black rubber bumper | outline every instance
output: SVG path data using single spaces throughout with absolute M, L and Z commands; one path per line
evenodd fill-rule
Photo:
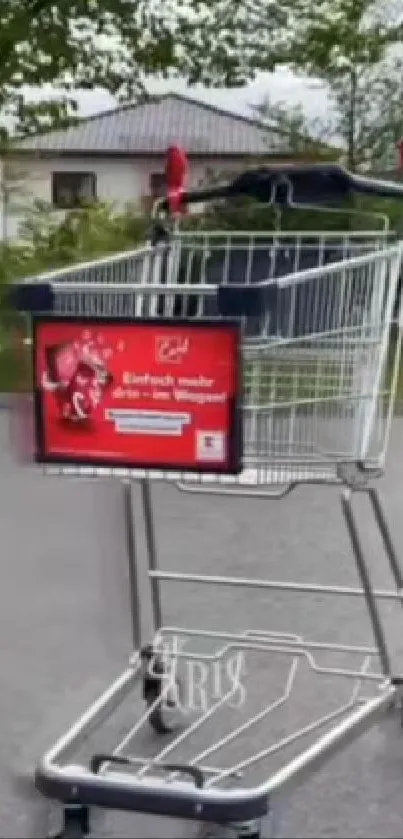
M 257 819 L 268 814 L 268 797 L 259 790 L 235 790 L 201 789 L 190 783 L 164 783 L 155 779 L 137 781 L 129 776 L 127 783 L 107 775 L 101 776 L 88 772 L 63 771 L 55 768 L 39 767 L 35 775 L 35 787 L 47 798 L 66 804 L 76 803 L 82 806 L 141 813 L 224 824 L 231 822 L 239 822 Z

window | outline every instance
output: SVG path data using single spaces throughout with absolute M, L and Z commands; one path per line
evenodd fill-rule
M 162 198 L 166 195 L 167 187 L 165 173 L 155 172 L 150 175 L 150 189 L 151 197 L 154 199 Z
M 96 200 L 96 176 L 94 173 L 80 172 L 53 172 L 52 177 L 52 202 L 55 207 L 59 209 L 72 209 Z

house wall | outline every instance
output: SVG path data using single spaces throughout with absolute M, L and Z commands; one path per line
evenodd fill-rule
M 66 158 L 60 157 L 39 159 L 35 157 L 29 158 L 25 157 L 19 161 L 15 161 L 12 165 L 14 172 L 11 194 L 6 209 L 3 201 L 0 207 L 0 238 L 8 237 L 13 238 L 17 235 L 19 224 L 24 215 L 24 208 L 29 206 L 36 199 L 50 204 L 52 200 L 52 171 L 79 171 L 95 173 L 97 182 L 97 196 L 99 200 L 114 203 L 117 209 L 124 209 L 127 204 L 136 204 L 150 194 L 150 175 L 154 172 L 163 172 L 165 162 L 164 158 L 134 158 L 130 159 L 86 157 Z M 231 177 L 234 172 L 241 171 L 251 164 L 250 159 L 217 157 L 201 159 L 191 161 L 190 174 L 190 186 L 194 188 L 211 183 L 212 174 Z M 55 211 L 62 219 L 64 211 Z
M 3 203 L 0 211 L 0 231 L 6 229 L 7 235 L 14 236 L 18 227 L 18 222 L 23 216 L 23 209 L 28 206 L 36 199 L 50 204 L 52 199 L 52 171 L 72 171 L 92 172 L 96 174 L 98 200 L 112 202 L 121 210 L 128 204 L 137 203 L 150 194 L 150 175 L 154 172 L 164 172 L 164 158 L 136 158 L 130 159 L 78 157 L 74 158 L 46 158 L 42 159 L 26 157 L 13 163 L 15 181 L 6 211 Z M 229 177 L 235 171 L 241 170 L 251 164 L 243 159 L 216 158 L 212 160 L 207 158 L 191 162 L 190 175 L 190 186 L 196 188 L 211 180 L 211 173 L 223 174 L 227 172 Z M 1 209 L 3 218 L 3 225 L 1 221 Z M 61 218 L 63 213 L 59 211 Z
M 150 175 L 154 172 L 164 172 L 164 158 L 122 160 L 114 158 L 103 159 L 79 157 L 73 159 L 60 158 L 24 161 L 19 165 L 24 185 L 24 190 L 32 197 L 51 203 L 52 171 L 72 172 L 77 171 L 96 173 L 98 197 L 101 200 L 115 202 L 122 207 L 127 203 L 136 202 L 149 193 Z M 216 158 L 212 160 L 191 161 L 190 181 L 192 188 L 204 182 L 210 172 L 231 172 L 242 168 L 246 165 L 244 159 L 234 160 Z

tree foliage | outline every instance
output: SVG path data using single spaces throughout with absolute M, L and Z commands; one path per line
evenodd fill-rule
M 390 57 L 375 65 L 360 66 L 353 69 L 349 76 L 336 77 L 328 82 L 335 109 L 335 117 L 334 128 L 347 145 L 349 162 L 352 168 L 366 168 L 376 171 L 396 168 L 397 156 L 397 146 L 403 135 L 403 63 L 400 59 Z
M 290 61 L 297 69 L 301 67 L 312 74 L 322 76 L 343 74 L 354 66 L 365 66 L 378 64 L 384 58 L 390 45 L 400 42 L 402 34 L 401 12 L 388 15 L 386 11 L 387 4 L 381 5 L 373 0 L 296 0 L 298 7 L 298 16 L 299 26 L 293 38 L 290 53 Z
M 76 115 L 75 91 L 102 88 L 122 100 L 132 99 L 144 91 L 148 77 L 182 76 L 192 84 L 229 86 L 241 84 L 252 77 L 259 64 L 264 63 L 266 69 L 272 69 L 279 57 L 281 38 L 286 27 L 290 0 L 217 0 L 213 3 L 202 0 L 133 0 L 54 0 L 0 0 L 0 115 L 13 120 L 19 133 L 32 132 L 56 123 L 64 124 Z M 41 106 L 26 106 L 23 94 L 27 88 L 41 88 Z
M 403 14 L 400 5 L 390 0 L 380 4 L 370 0 L 298 0 L 301 27 L 295 33 L 290 54 L 290 62 L 294 69 L 323 80 L 327 86 L 336 111 L 334 130 L 345 142 L 349 166 L 353 169 L 366 161 L 379 161 L 385 154 L 385 144 L 396 141 L 396 133 L 400 131 L 398 114 L 402 103 L 402 64 L 393 49 L 403 40 Z
M 287 142 L 290 152 L 306 160 L 311 159 L 336 160 L 340 158 L 342 150 L 332 143 L 332 126 L 330 120 L 317 117 L 311 120 L 308 119 L 302 104 L 290 106 L 286 101 L 272 99 L 270 96 L 265 96 L 263 101 L 254 107 L 258 117 L 281 133 L 287 138 Z
M 403 129 L 402 109 L 397 106 L 402 97 L 402 85 L 382 68 L 372 68 L 372 82 L 359 100 L 360 107 L 357 111 L 355 150 L 356 158 L 362 165 L 366 159 L 372 174 L 376 176 L 376 168 L 388 168 L 388 156 L 390 149 L 394 150 L 396 144 L 394 140 Z M 302 105 L 290 107 L 286 103 L 266 97 L 257 107 L 259 114 L 268 120 L 273 127 L 286 132 L 289 136 L 291 152 L 301 154 L 306 159 L 345 161 L 345 149 L 334 143 L 334 132 L 343 133 L 343 111 L 328 119 L 310 118 Z M 341 208 L 341 214 L 336 212 L 325 217 L 322 211 L 299 214 L 298 226 L 303 230 L 314 225 L 318 230 L 331 229 L 360 229 L 376 231 L 384 229 L 385 221 L 389 221 L 390 230 L 402 234 L 402 205 L 401 200 L 352 195 Z M 372 152 L 369 162 L 367 151 Z M 370 106 L 372 96 L 372 111 Z

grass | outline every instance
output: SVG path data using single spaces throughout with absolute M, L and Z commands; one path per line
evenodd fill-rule
M 246 405 L 286 405 L 292 403 L 309 403 L 318 400 L 342 400 L 357 396 L 357 387 L 354 391 L 352 371 L 345 368 L 344 377 L 340 374 L 340 364 L 327 362 L 319 363 L 315 361 L 301 363 L 291 359 L 269 359 L 265 356 L 259 364 L 244 363 L 244 391 Z M 31 360 L 30 347 L 26 348 L 22 359 L 17 359 L 15 351 L 9 343 L 0 353 L 0 393 L 9 394 L 20 390 L 31 391 Z M 403 408 L 403 363 L 400 363 L 396 396 L 396 410 L 400 413 Z M 393 369 L 393 352 L 392 359 L 388 366 L 385 385 L 386 391 L 390 386 Z
M 361 378 L 361 372 L 358 364 L 315 358 L 303 360 L 285 354 L 278 358 L 275 351 L 270 359 L 264 352 L 253 362 L 247 361 L 244 366 L 244 389 L 246 403 L 250 405 L 271 406 L 311 403 L 321 401 L 347 401 L 359 397 L 362 388 L 369 393 L 373 383 L 372 379 L 367 381 Z M 395 359 L 395 348 L 392 346 L 385 374 L 382 380 L 381 388 L 386 395 L 391 388 Z M 396 392 L 396 403 L 403 403 L 403 364 L 400 362 Z M 376 360 L 371 363 L 375 368 Z M 365 358 L 363 369 L 365 372 Z
M 304 404 L 322 401 L 346 401 L 350 398 L 357 400 L 362 383 L 357 384 L 357 376 L 360 372 L 353 355 L 354 365 L 341 355 L 336 359 L 327 353 L 326 345 L 316 345 L 313 354 L 308 342 L 284 348 L 274 346 L 250 351 L 254 354 L 244 361 L 244 400 L 246 405 L 277 406 L 299 403 Z M 32 390 L 31 351 L 28 345 L 22 356 L 17 358 L 12 338 L 14 327 L 25 328 L 25 324 L 20 318 L 3 312 L 0 322 L 0 393 L 7 394 L 22 390 L 27 391 Z M 386 374 L 383 383 L 383 390 L 386 394 L 390 388 L 396 352 L 396 337 L 392 338 Z M 396 392 L 396 404 L 400 404 L 399 413 L 403 408 L 403 358 L 399 368 Z M 364 385 L 369 392 L 372 382 Z
M 5 349 L 0 352 L 0 393 L 7 394 L 15 392 L 17 388 L 16 385 L 16 377 L 14 353 L 9 349 Z

